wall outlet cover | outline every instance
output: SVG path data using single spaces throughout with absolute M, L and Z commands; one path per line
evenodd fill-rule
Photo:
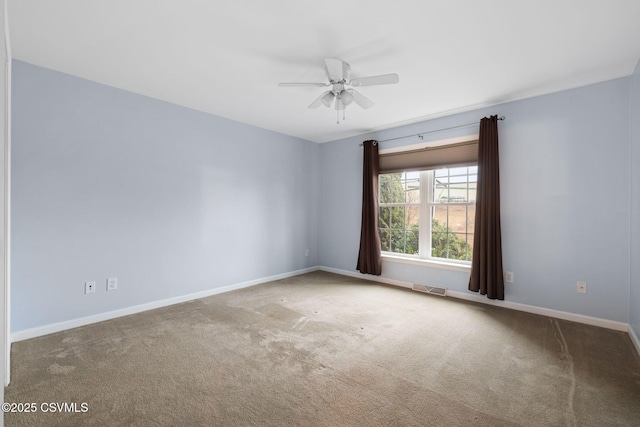
M 578 281 L 580 282 L 577 282 L 577 292 L 579 293 L 586 294 L 587 292 L 587 283 L 582 281 Z
M 96 282 L 92 281 L 88 281 L 90 282 L 85 282 L 85 294 L 94 293 L 96 292 Z
M 107 279 L 107 291 L 116 290 L 118 287 L 118 281 L 117 277 L 112 277 Z

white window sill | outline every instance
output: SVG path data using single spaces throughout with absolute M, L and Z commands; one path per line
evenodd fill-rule
M 452 262 L 429 260 L 425 259 L 405 257 L 385 254 L 382 254 L 382 260 L 390 262 L 400 263 L 416 265 L 460 271 L 471 272 L 471 265 L 469 264 L 456 263 Z

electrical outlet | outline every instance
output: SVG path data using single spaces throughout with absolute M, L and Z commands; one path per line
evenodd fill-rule
M 305 249 L 305 256 L 308 257 L 309 255 L 309 251 L 310 253 L 309 249 Z
M 96 292 L 96 282 L 94 281 L 88 281 L 90 282 L 85 282 L 85 294 L 94 293 Z
M 582 281 L 578 281 L 580 282 L 577 282 L 577 292 L 579 293 L 586 294 L 587 292 L 587 283 Z
M 506 271 L 505 274 L 505 281 L 509 283 L 513 283 L 514 281 L 514 273 L 509 271 Z
M 112 277 L 107 279 L 107 291 L 116 290 L 118 287 L 118 281 L 117 277 Z

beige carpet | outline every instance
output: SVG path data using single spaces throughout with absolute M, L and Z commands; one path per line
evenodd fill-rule
M 317 272 L 20 342 L 12 346 L 12 383 L 5 391 L 5 402 L 36 403 L 37 413 L 6 413 L 4 422 L 9 426 L 137 425 L 144 426 L 430 426 L 573 426 L 640 426 L 640 359 L 626 333 L 409 291 L 322 272 Z M 75 403 L 79 412 L 85 403 L 86 412 L 42 413 L 42 403 Z

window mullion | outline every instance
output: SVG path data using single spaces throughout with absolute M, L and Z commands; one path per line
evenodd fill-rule
M 420 198 L 421 202 L 420 207 L 419 245 L 419 256 L 422 258 L 429 258 L 431 254 L 431 226 L 430 201 L 432 200 L 433 178 L 433 171 L 422 171 L 420 175 Z

